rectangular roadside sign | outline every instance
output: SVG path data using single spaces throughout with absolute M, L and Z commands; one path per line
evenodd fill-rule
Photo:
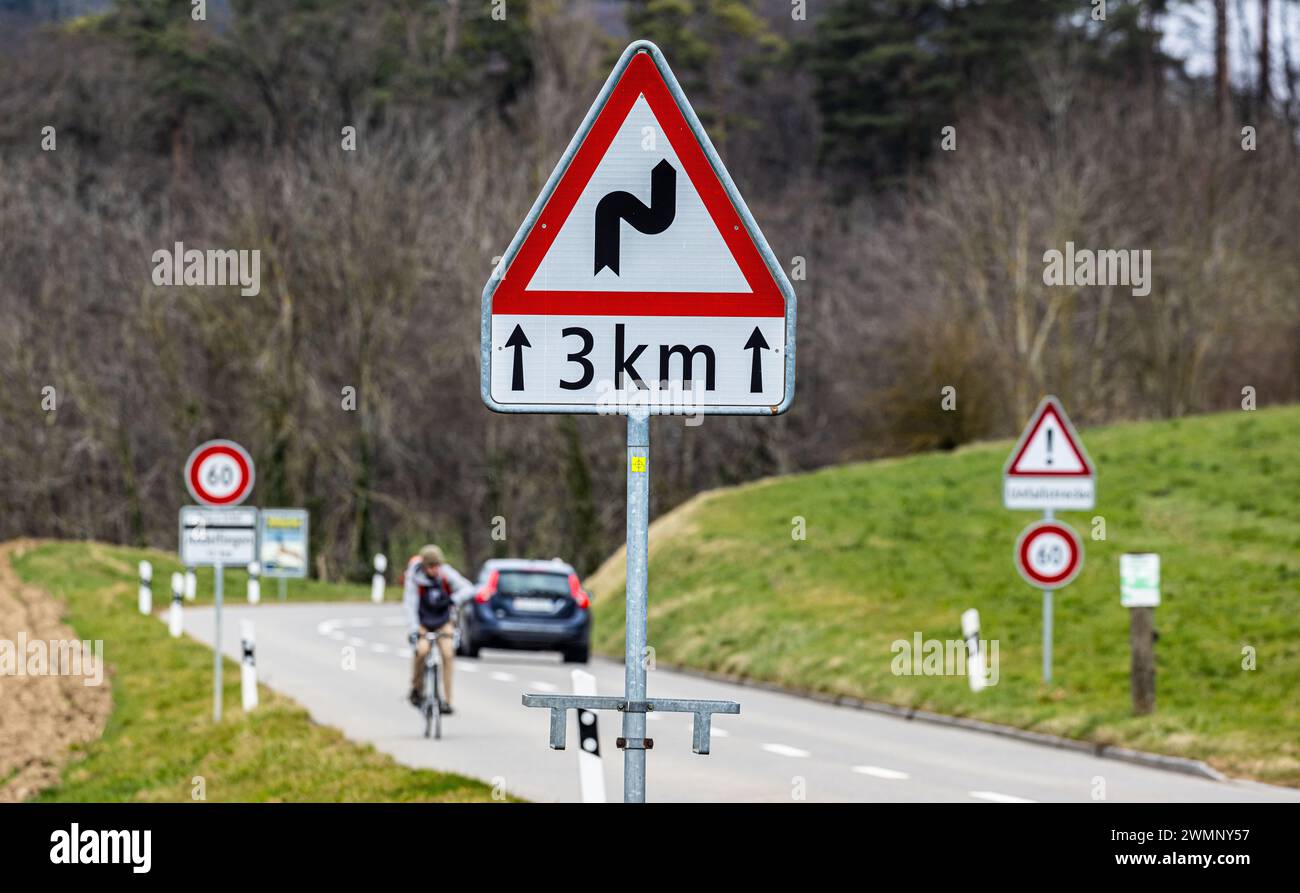
M 1120 556 L 1121 596 L 1121 605 L 1126 608 L 1147 607 L 1155 607 L 1160 605 L 1160 559 L 1157 553 L 1125 553 Z
M 179 512 L 179 552 L 182 563 L 188 567 L 209 566 L 245 566 L 257 559 L 258 509 L 249 507 L 217 508 L 184 505 Z
M 308 512 L 304 509 L 264 508 L 260 510 L 259 557 L 262 577 L 270 578 L 306 578 L 309 561 L 309 523 Z

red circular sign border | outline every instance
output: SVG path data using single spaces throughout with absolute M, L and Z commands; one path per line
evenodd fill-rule
M 1055 589 L 1062 588 L 1070 583 L 1081 570 L 1082 560 L 1082 544 L 1076 532 L 1065 523 L 1054 520 L 1042 520 L 1033 523 L 1022 532 L 1018 540 L 1015 554 L 1017 569 L 1024 578 L 1033 585 L 1046 589 Z M 1028 550 L 1039 534 L 1045 532 L 1054 532 L 1066 539 L 1072 545 L 1072 555 L 1070 563 L 1062 574 L 1052 578 L 1043 578 L 1034 573 L 1027 559 Z
M 190 494 L 196 501 L 206 505 L 221 507 L 239 505 L 249 496 L 254 483 L 254 468 L 251 457 L 243 447 L 234 441 L 224 440 L 213 440 L 202 444 L 192 453 L 187 461 L 185 471 L 185 481 Z M 204 459 L 215 453 L 231 455 L 244 474 L 244 485 L 225 498 L 215 499 L 208 496 L 197 477 L 198 469 Z

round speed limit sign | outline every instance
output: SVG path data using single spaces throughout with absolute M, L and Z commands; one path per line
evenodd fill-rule
M 1083 561 L 1083 551 L 1081 541 L 1073 529 L 1064 523 L 1053 520 L 1043 520 L 1029 525 L 1019 536 L 1015 551 L 1015 562 L 1020 573 L 1027 582 L 1039 589 L 1052 590 L 1063 587 L 1071 582 L 1081 570 Z
M 250 493 L 254 482 L 254 464 L 248 452 L 237 443 L 227 440 L 213 440 L 202 444 L 191 453 L 185 465 L 184 479 L 191 496 L 199 503 L 215 506 L 232 506 L 241 504 Z

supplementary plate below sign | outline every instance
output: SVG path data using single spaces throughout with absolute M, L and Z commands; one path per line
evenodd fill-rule
M 244 566 L 258 559 L 257 539 L 258 513 L 257 508 L 217 508 L 186 506 L 181 508 L 179 518 L 179 552 L 182 563 L 188 567 L 207 566 Z

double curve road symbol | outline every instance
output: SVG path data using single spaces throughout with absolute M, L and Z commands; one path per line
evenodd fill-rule
M 619 190 L 605 195 L 597 205 L 595 213 L 595 275 L 607 266 L 615 275 L 619 275 L 620 245 L 620 222 L 625 221 L 642 234 L 653 235 L 663 233 L 674 221 L 676 209 L 676 169 L 664 158 L 651 170 L 651 204 L 647 206 L 631 193 Z

